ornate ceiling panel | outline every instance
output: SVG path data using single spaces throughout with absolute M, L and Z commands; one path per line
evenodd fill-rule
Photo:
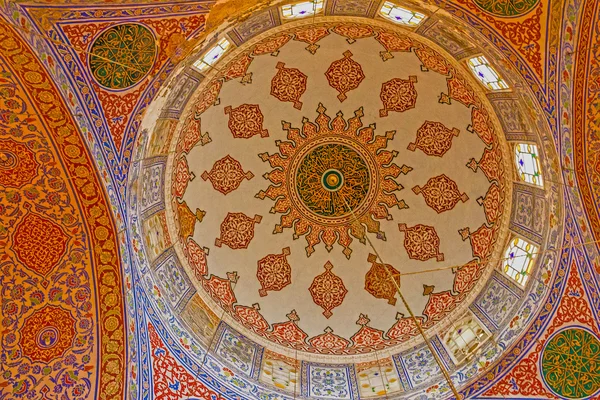
M 452 398 L 439 366 L 449 371 L 463 398 L 596 398 L 600 385 L 594 366 L 598 362 L 600 261 L 596 241 L 600 235 L 597 153 L 598 1 L 565 0 L 397 2 L 425 16 L 420 26 L 403 30 L 384 24 L 378 13 L 383 3 L 372 0 L 325 0 L 322 13 L 347 20 L 293 22 L 282 15 L 278 4 L 252 0 L 146 2 L 138 1 L 0 1 L 0 232 L 2 283 L 2 374 L 0 398 L 256 398 L 265 399 Z M 504 256 L 507 237 L 527 241 L 539 251 L 526 287 L 519 286 L 493 264 Z M 544 189 L 517 180 L 512 146 L 518 142 L 537 144 Z M 509 90 L 491 93 L 470 77 L 465 60 L 483 53 L 509 85 Z M 230 39 L 230 51 L 211 73 L 189 66 L 221 37 Z M 456 347 L 454 325 L 463 323 L 483 343 L 465 357 Z M 430 346 L 425 345 L 396 290 L 397 284 L 428 333 Z

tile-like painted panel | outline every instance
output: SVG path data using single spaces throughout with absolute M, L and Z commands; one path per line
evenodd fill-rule
M 229 36 L 237 46 L 238 46 L 245 42 L 249 39 L 265 31 L 281 24 L 278 9 L 274 7 L 261 13 L 252 16 L 232 30 L 229 34 Z
M 214 346 L 214 350 L 221 360 L 226 362 L 243 374 L 253 378 L 258 378 L 258 375 L 262 358 L 263 348 L 250 340 L 222 321 L 216 333 L 216 338 Z
M 470 307 L 471 311 L 478 317 L 492 333 L 502 326 L 506 319 L 513 315 L 512 311 L 514 307 L 518 305 L 521 291 L 498 271 L 495 271 L 488 283 Z
M 180 310 L 196 292 L 194 287 L 182 266 L 177 256 L 173 250 L 169 250 L 157 259 L 155 263 L 155 269 L 156 283 L 161 291 L 162 295 L 175 310 Z
M 318 398 L 348 400 L 358 398 L 358 393 L 354 368 L 352 365 L 339 365 L 312 363 L 302 363 L 302 395 L 309 398 Z
M 331 0 L 326 2 L 325 13 L 327 15 L 339 15 L 350 16 L 373 17 L 376 15 L 380 1 L 376 0 Z
M 546 217 L 547 203 L 544 190 L 530 185 L 518 183 L 514 183 L 513 192 L 513 201 L 511 215 L 510 229 L 522 236 L 529 241 L 538 245 L 542 243 L 544 223 Z
M 141 191 L 140 208 L 143 218 L 146 218 L 156 212 L 164 208 L 164 177 L 166 161 L 166 157 L 154 157 L 143 162 L 141 181 L 142 188 Z

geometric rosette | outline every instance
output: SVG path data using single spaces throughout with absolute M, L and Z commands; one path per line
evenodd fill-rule
M 26 318 L 20 333 L 21 336 L 20 343 L 23 354 L 32 360 L 47 363 L 55 358 L 63 356 L 65 352 L 73 345 L 73 341 L 75 337 L 75 321 L 70 312 L 56 306 L 47 305 L 43 308 L 36 311 L 30 316 Z
M 408 145 L 408 150 L 413 151 L 418 148 L 428 155 L 433 156 L 441 157 L 452 147 L 452 138 L 459 135 L 459 130 L 455 128 L 451 130 L 449 129 L 439 122 L 426 121 L 418 130 L 415 142 Z
M 380 111 L 380 116 L 383 117 L 387 116 L 389 111 L 402 112 L 406 111 L 415 107 L 417 96 L 417 92 L 414 85 L 417 81 L 417 76 L 409 76 L 408 80 L 396 78 L 382 84 L 380 95 L 383 107 Z
M 58 224 L 50 220 L 29 212 L 18 225 L 14 233 L 13 240 L 13 250 L 26 267 L 44 276 L 53 269 L 58 264 L 65 254 L 67 249 L 67 243 L 69 238 Z
M 0 185 L 6 187 L 19 188 L 28 183 L 37 175 L 39 165 L 35 158 L 34 153 L 25 145 L 17 142 L 11 139 L 4 140 L 0 138 Z
M 367 261 L 373 264 L 365 276 L 365 290 L 375 297 L 375 298 L 386 299 L 390 305 L 395 305 L 397 300 L 395 297 L 397 293 L 397 289 L 400 285 L 400 272 L 388 264 L 377 263 L 377 256 L 373 254 L 369 254 Z M 394 282 L 392 282 L 390 278 L 392 278 Z
M 399 226 L 399 230 L 405 234 L 404 246 L 410 258 L 422 261 L 425 261 L 431 258 L 436 258 L 437 261 L 444 261 L 444 256 L 439 250 L 440 240 L 434 228 L 430 226 L 419 224 L 409 228 L 406 224 L 402 223 Z
M 201 175 L 203 181 L 210 180 L 214 189 L 226 195 L 232 191 L 238 188 L 241 183 L 244 179 L 251 179 L 255 176 L 251 171 L 244 172 L 242 166 L 238 161 L 228 155 L 214 163 L 210 172 L 206 171 Z
M 422 194 L 427 205 L 439 213 L 453 209 L 454 207 L 459 201 L 465 202 L 470 198 L 464 193 L 461 194 L 455 182 L 449 178 L 444 174 L 437 176 L 429 179 L 427 183 L 422 187 L 417 185 L 412 189 L 415 194 Z
M 254 236 L 254 225 L 261 222 L 262 217 L 256 214 L 253 219 L 241 213 L 228 213 L 220 228 L 221 236 L 215 240 L 215 245 L 220 248 L 224 243 L 232 249 L 246 249 Z
M 332 309 L 342 304 L 345 296 L 348 292 L 341 278 L 331 272 L 333 265 L 329 262 L 327 262 L 324 267 L 326 271 L 315 277 L 309 289 L 314 302 L 322 308 L 324 309 L 323 315 L 327 318 L 330 318 L 332 314 Z
M 286 255 L 290 255 L 290 250 L 289 247 L 282 249 L 282 254 L 270 254 L 258 261 L 257 277 L 262 287 L 259 291 L 260 296 L 266 296 L 268 291 L 279 291 L 291 283 L 291 269 L 289 264 L 286 259 Z

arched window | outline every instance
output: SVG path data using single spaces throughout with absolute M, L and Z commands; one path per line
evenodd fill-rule
M 206 52 L 203 56 L 193 63 L 193 66 L 197 68 L 199 71 L 203 72 L 209 69 L 226 53 L 229 48 L 231 44 L 226 38 L 223 38 L 218 41 L 216 45 Z
M 468 60 L 468 65 L 471 70 L 478 80 L 482 82 L 484 86 L 491 90 L 499 90 L 508 89 L 508 85 L 506 83 L 499 75 L 484 56 L 477 56 Z
M 483 328 L 477 319 L 469 313 L 467 316 L 461 319 L 448 331 L 444 337 L 444 343 L 451 355 L 457 363 L 460 363 L 472 354 L 489 338 L 489 334 Z
M 380 14 L 384 17 L 396 23 L 404 25 L 412 26 L 416 26 L 420 24 L 426 16 L 420 13 L 409 10 L 394 4 L 388 1 L 386 1 L 380 10 Z
M 519 238 L 514 238 L 506 250 L 503 271 L 521 285 L 525 285 L 533 267 L 533 261 L 537 255 L 538 249 L 537 247 Z
M 543 179 L 540 166 L 538 149 L 535 144 L 523 143 L 515 145 L 515 150 L 516 164 L 519 176 L 522 181 L 543 187 Z
M 316 0 L 312 1 L 309 1 L 292 4 L 284 5 L 281 8 L 282 16 L 285 18 L 300 18 L 312 15 L 317 14 L 323 9 L 323 0 Z
M 294 360 L 289 363 L 274 357 L 269 357 L 267 356 L 263 363 L 260 378 L 261 381 L 281 389 L 293 392 L 296 390 L 298 372 L 298 368 L 294 366 L 295 362 Z
M 368 397 L 379 396 L 400 391 L 400 383 L 395 369 L 390 362 L 380 365 L 376 365 L 363 369 L 358 369 L 357 375 L 361 397 Z

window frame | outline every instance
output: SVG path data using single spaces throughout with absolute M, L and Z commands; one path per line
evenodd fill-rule
M 297 20 L 311 16 L 314 16 L 322 13 L 325 7 L 325 0 L 304 0 L 306 1 L 301 1 L 294 3 L 286 4 L 279 7 L 279 12 L 282 19 L 289 20 Z M 313 7 L 310 12 L 308 12 L 302 15 L 293 15 L 293 7 L 306 3 L 312 3 Z M 286 8 L 290 7 L 292 14 L 290 15 L 285 15 Z M 315 4 L 319 5 L 318 7 L 314 7 Z
M 495 92 L 510 91 L 511 87 L 509 86 L 507 81 L 502 77 L 498 71 L 494 66 L 487 58 L 484 54 L 479 54 L 468 58 L 466 61 L 467 68 L 471 73 L 484 88 L 491 92 Z M 493 87 L 491 83 L 483 81 L 483 75 L 477 68 L 482 66 L 487 66 L 490 72 L 495 76 L 496 80 L 494 83 L 501 87 Z M 477 65 L 472 65 L 472 60 L 478 60 L 480 63 Z
M 513 161 L 515 166 L 517 178 L 520 183 L 529 185 L 543 190 L 545 188 L 544 184 L 545 180 L 542 168 L 540 153 L 538 144 L 536 142 L 528 141 L 520 141 L 516 142 L 513 142 Z M 535 152 L 535 165 L 537 166 L 539 183 L 531 182 L 525 180 L 522 176 L 519 165 L 519 161 L 517 158 L 517 150 L 521 145 L 530 146 L 534 146 L 536 151 Z M 527 173 L 528 176 L 536 177 L 536 174 Z
M 540 245 L 531 242 L 527 239 L 515 234 L 513 234 L 510 240 L 507 244 L 503 253 L 502 263 L 500 267 L 502 274 L 512 282 L 521 288 L 525 288 L 533 272 L 537 258 L 540 252 Z M 529 264 L 526 268 L 520 271 L 508 264 L 508 260 L 507 255 L 514 242 L 519 240 L 529 246 L 535 247 L 535 251 L 531 251 L 532 255 L 530 259 Z M 524 277 L 521 282 L 507 272 L 508 268 L 516 271 L 516 276 L 520 275 Z M 520 250 L 525 252 L 529 255 L 528 250 L 519 247 Z M 527 270 L 527 274 L 523 275 L 523 271 Z
M 215 64 L 216 64 L 233 48 L 233 43 L 227 38 L 224 36 L 216 41 L 213 46 L 212 46 L 193 62 L 192 65 L 196 70 L 203 74 L 205 74 L 209 71 L 213 69 Z M 211 62 L 207 62 L 206 59 L 212 51 L 216 50 L 219 46 L 223 51 L 222 53 Z M 224 47 L 223 44 L 227 44 Z
M 450 327 L 441 338 L 442 343 L 445 348 L 452 359 L 457 365 L 469 360 L 470 357 L 474 356 L 477 352 L 492 336 L 491 332 L 487 328 L 483 322 L 475 315 L 469 311 L 458 319 L 458 323 L 452 323 Z M 474 339 L 468 343 L 463 339 L 465 343 L 465 347 L 461 349 L 456 340 L 452 338 L 453 333 L 466 326 L 471 330 L 473 330 L 471 326 L 468 325 L 469 321 L 473 321 L 482 332 L 482 336 L 479 336 L 473 331 Z M 463 357 L 458 358 L 448 342 L 450 339 L 457 347 L 456 351 L 463 355 Z M 477 341 L 477 345 L 470 351 L 465 351 L 465 349 L 470 348 L 473 341 Z M 457 333 L 459 337 L 463 336 L 459 333 Z
M 415 28 L 419 26 L 427 19 L 427 15 L 420 12 L 409 9 L 394 3 L 392 1 L 386 0 L 378 10 L 378 15 L 383 18 L 389 21 L 398 25 L 410 28 Z M 391 14 L 394 9 L 398 9 L 404 12 L 412 14 L 412 15 L 407 22 L 400 22 L 403 21 L 393 17 Z M 389 12 L 385 12 L 383 11 L 386 6 L 390 8 Z M 416 23 L 409 22 L 414 18 L 418 20 Z

